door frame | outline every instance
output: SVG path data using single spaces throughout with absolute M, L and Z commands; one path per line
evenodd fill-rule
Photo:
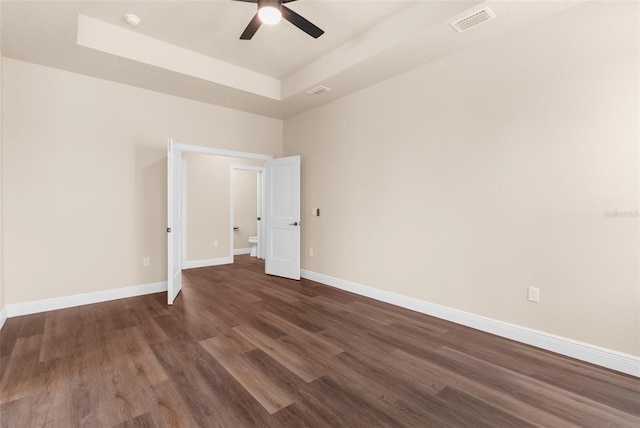
M 268 160 L 273 159 L 273 156 L 264 154 L 236 151 L 202 146 L 192 145 L 179 143 L 170 138 L 169 141 L 172 145 L 173 150 L 182 153 L 190 153 L 205 154 L 217 156 L 231 157 L 257 160 L 261 160 L 265 162 Z M 183 185 L 177 187 L 180 194 L 178 200 L 182 201 L 185 195 Z M 178 261 L 180 270 L 182 272 L 184 265 L 181 254 Z M 170 211 L 173 207 L 172 200 L 170 199 L 167 204 Z M 186 220 L 183 217 L 182 222 L 183 226 Z M 233 233 L 233 228 L 231 227 L 231 233 Z M 180 244 L 182 247 L 182 238 Z M 169 266 L 170 260 L 167 260 Z M 167 269 L 169 272 L 170 268 Z
M 269 155 L 254 153 L 237 151 L 201 146 L 178 143 L 174 141 L 174 145 L 181 153 L 192 153 L 207 154 L 216 156 L 231 157 L 242 158 L 265 161 L 273 159 L 273 155 Z
M 231 234 L 230 237 L 230 247 L 231 259 L 233 263 L 235 252 L 234 245 L 235 237 L 233 232 L 234 224 L 234 199 L 235 195 L 234 188 L 234 171 L 251 171 L 256 172 L 257 179 L 256 183 L 257 189 L 257 209 L 256 216 L 261 219 L 257 221 L 257 235 L 258 239 L 257 250 L 257 258 L 264 259 L 263 242 L 265 222 L 263 221 L 265 204 L 264 193 L 264 180 L 266 168 L 248 165 L 236 164 L 230 165 L 229 193 L 230 195 L 230 209 L 229 218 Z

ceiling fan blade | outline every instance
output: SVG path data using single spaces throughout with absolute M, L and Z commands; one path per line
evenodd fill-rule
M 282 16 L 287 20 L 297 27 L 311 36 L 318 39 L 325 32 L 306 19 L 287 7 L 282 4 Z
M 254 17 L 250 22 L 240 37 L 241 40 L 250 40 L 254 35 L 257 31 L 261 24 L 262 23 L 257 13 Z

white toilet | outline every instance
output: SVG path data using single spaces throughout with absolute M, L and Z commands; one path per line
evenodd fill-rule
M 252 236 L 250 237 L 249 237 L 248 241 L 251 245 L 251 249 L 250 254 L 251 257 L 257 257 L 257 246 L 258 240 L 257 236 Z

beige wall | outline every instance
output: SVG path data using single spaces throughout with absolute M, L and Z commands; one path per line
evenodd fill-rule
M 433 63 L 285 121 L 285 155 L 302 155 L 302 268 L 408 296 L 635 355 L 640 355 L 639 233 L 638 218 L 606 218 L 605 211 L 637 211 L 639 194 L 638 155 L 639 86 L 638 3 L 589 3 L 480 47 Z M 541 303 L 527 303 L 527 286 L 540 287 Z M 310 216 L 313 207 L 321 208 L 321 217 Z M 314 249 L 314 257 L 308 257 L 308 248 Z
M 186 260 L 195 261 L 227 257 L 230 253 L 229 213 L 230 193 L 230 165 L 241 165 L 264 166 L 264 162 L 235 158 L 187 153 L 183 157 L 186 162 L 187 253 Z M 256 190 L 255 171 L 253 175 L 253 181 L 249 182 L 244 175 L 246 171 L 236 171 L 234 179 L 234 196 L 237 225 L 241 230 L 234 233 L 234 248 L 248 248 L 249 244 L 244 236 L 247 232 L 256 229 Z M 253 229 L 246 219 L 252 206 Z M 213 244 L 218 240 L 218 248 Z
M 280 156 L 282 148 L 282 121 L 183 99 L 71 73 L 3 58 L 3 158 L 5 271 L 6 303 L 10 304 L 149 283 L 166 280 L 166 143 L 168 136 L 184 143 Z M 142 267 L 142 257 L 151 257 L 151 267 Z

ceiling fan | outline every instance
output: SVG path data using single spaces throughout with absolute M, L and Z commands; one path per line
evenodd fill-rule
M 290 22 L 297 27 L 309 35 L 315 38 L 321 37 L 324 31 L 303 17 L 282 4 L 287 3 L 297 0 L 234 0 L 252 3 L 257 3 L 258 11 L 254 17 L 250 22 L 240 37 L 241 40 L 250 40 L 262 24 L 272 25 L 276 24 L 283 18 Z

